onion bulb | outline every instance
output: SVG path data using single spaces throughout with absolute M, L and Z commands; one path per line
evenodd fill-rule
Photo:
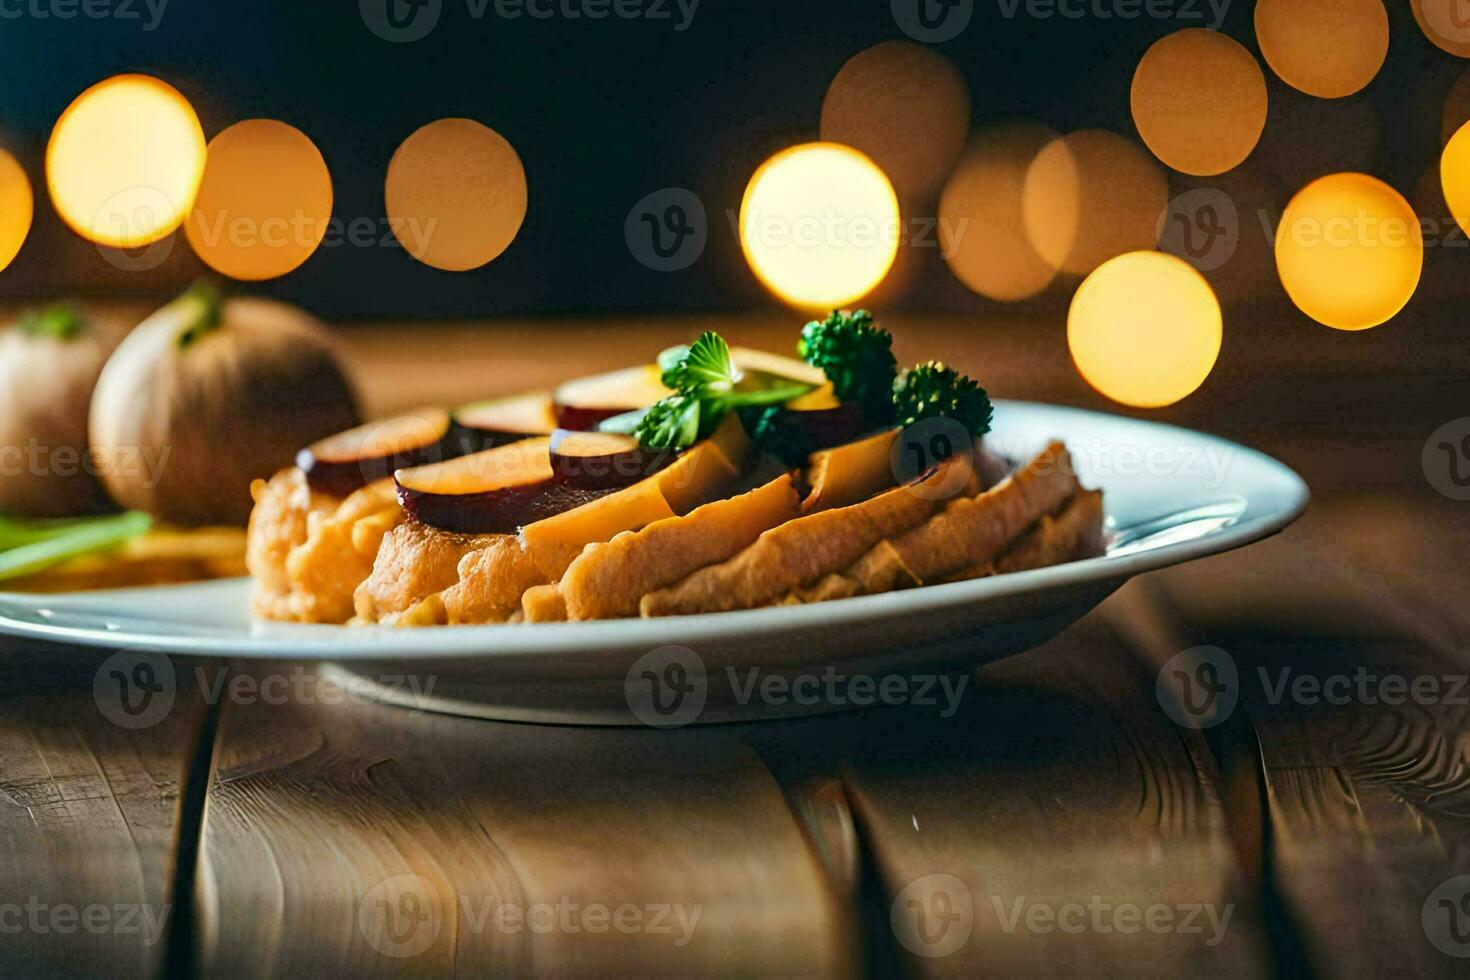
M 106 489 L 120 505 L 184 526 L 246 525 L 252 505 L 250 483 L 290 465 L 299 448 L 360 423 L 353 391 L 336 346 L 320 322 L 288 304 L 257 298 L 221 298 L 213 288 L 202 283 L 148 318 L 120 345 L 102 372 L 91 404 L 90 439 Z
M 29 517 L 65 517 L 92 513 L 106 506 L 106 498 L 87 450 L 88 410 L 97 379 L 127 325 L 117 318 L 64 303 L 23 315 L 17 324 L 0 334 L 0 513 Z

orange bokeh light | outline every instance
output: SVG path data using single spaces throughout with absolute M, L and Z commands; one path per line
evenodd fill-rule
M 1386 57 L 1389 43 L 1389 23 L 1382 0 L 1258 0 L 1254 13 L 1256 36 L 1264 58 L 1281 80 L 1307 94 L 1323 98 L 1342 98 L 1361 90 L 1376 76 Z
M 945 56 L 908 41 L 887 41 L 855 55 L 842 67 L 828 88 L 822 108 L 821 137 L 824 141 L 848 144 L 862 151 L 880 166 L 906 201 L 932 193 L 940 187 L 964 150 L 970 124 L 971 107 L 968 86 L 958 69 Z
M 1027 237 L 1038 254 L 1055 269 L 1082 276 L 1114 256 L 1131 251 L 1151 249 L 1157 244 L 1159 218 L 1168 204 L 1166 177 L 1152 159 L 1134 144 L 1113 132 L 1084 129 L 1053 141 L 1038 154 L 1028 169 L 1023 190 L 1022 205 Z
M 1130 104 L 1134 121 L 1144 142 L 1163 163 L 1186 174 L 1205 176 L 1223 173 L 1242 163 L 1257 144 L 1266 123 L 1267 93 L 1263 72 L 1250 53 L 1232 38 L 1214 31 L 1198 28 L 1179 31 L 1155 42 L 1142 57 L 1131 83 Z
M 1176 403 L 1200 387 L 1213 369 L 1222 346 L 1222 315 L 1217 299 L 1204 277 L 1184 260 L 1156 251 L 1139 251 L 1115 257 L 1094 270 L 1076 291 L 1068 314 L 1068 342 L 1076 367 L 1088 383 L 1107 397 L 1131 407 L 1156 408 Z
M 0 150 L 0 270 L 4 270 L 15 259 L 26 239 L 32 223 L 34 206 L 33 193 L 28 179 L 23 169 L 13 156 L 4 150 Z
M 1022 198 L 1028 168 L 1039 152 L 1057 138 L 1057 134 L 1041 124 L 1011 124 L 982 131 L 945 186 L 939 206 L 941 250 L 954 274 L 970 289 L 983 296 L 1003 302 L 1019 301 L 1041 293 L 1053 280 L 1057 270 L 1034 249 L 1026 235 Z
M 200 258 L 218 272 L 239 280 L 264 280 L 285 275 L 305 262 L 323 240 L 332 209 L 333 189 L 327 166 L 315 144 L 298 129 L 277 120 L 255 119 L 233 124 L 211 139 L 202 183 L 185 228 L 187 238 Z
M 1422 273 L 1424 248 L 1417 216 L 1404 198 L 1381 180 L 1359 173 L 1336 173 L 1317 179 L 1298 192 L 1287 205 L 1277 230 L 1275 250 L 1278 274 L 1294 305 L 1319 322 L 1337 329 L 1353 331 L 1375 327 L 1397 314 L 1412 297 Z
M 58 214 L 78 234 L 94 242 L 120 248 L 140 247 L 167 237 L 180 226 L 192 205 L 204 171 L 206 152 L 204 136 L 193 107 L 176 89 L 157 78 L 136 74 L 113 76 L 87 89 L 68 106 L 54 126 L 46 153 L 47 184 Z
M 449 271 L 466 271 L 483 266 L 502 254 L 516 238 L 528 209 L 527 179 L 521 159 L 508 141 L 492 129 L 467 118 L 446 118 L 427 124 L 409 136 L 398 148 L 389 164 L 385 187 L 386 212 L 395 235 L 411 255 L 430 266 Z

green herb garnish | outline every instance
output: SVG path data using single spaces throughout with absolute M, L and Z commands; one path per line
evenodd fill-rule
M 75 557 L 114 547 L 147 532 L 152 524 L 148 515 L 136 511 L 105 517 L 51 521 L 22 521 L 0 518 L 0 581 L 30 575 Z
M 949 418 L 960 422 L 972 436 L 978 437 L 990 431 L 993 408 L 986 391 L 973 380 L 938 361 L 930 361 L 903 372 L 893 384 L 892 397 L 898 425 L 906 427 L 926 418 Z
M 864 309 L 851 313 L 835 311 L 825 320 L 810 322 L 803 328 L 798 350 L 801 357 L 824 372 L 832 385 L 834 394 L 840 401 L 855 403 L 861 407 L 868 422 L 875 427 L 887 424 L 893 417 L 892 393 L 897 367 L 891 348 L 893 336 L 876 326 L 872 314 Z
M 640 414 L 631 413 L 606 421 L 599 427 L 605 431 L 622 431 L 634 434 L 645 448 L 682 450 L 709 436 L 732 409 L 783 404 L 811 391 L 813 384 L 759 372 L 744 373 L 737 368 L 726 341 L 715 332 L 705 332 L 690 346 L 670 348 L 658 356 L 664 385 L 675 391 Z

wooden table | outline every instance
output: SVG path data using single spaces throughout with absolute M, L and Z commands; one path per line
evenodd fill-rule
M 1469 506 L 1434 494 L 1417 462 L 1428 433 L 1470 408 L 1463 336 L 1448 318 L 1397 323 L 1353 344 L 1281 315 L 1238 330 L 1207 390 L 1161 417 L 1211 428 L 1274 452 L 1307 474 L 1318 499 L 1299 525 L 1260 546 L 1139 579 L 1045 647 L 978 670 L 954 713 L 918 704 L 770 724 L 660 731 L 557 728 L 465 720 L 340 699 L 300 664 L 178 663 L 172 709 L 147 723 L 108 720 L 102 655 L 7 641 L 0 693 L 0 975 L 278 974 L 659 975 L 1230 975 L 1465 976 L 1470 959 L 1470 865 Z M 350 334 L 369 398 L 378 407 L 485 396 L 619 363 L 614 349 L 650 349 L 714 325 L 739 341 L 784 346 L 789 316 L 708 320 L 378 326 Z M 1098 405 L 1067 364 L 1057 318 L 894 317 L 903 360 L 936 350 L 983 377 L 996 394 Z M 1235 669 L 1234 708 L 1209 729 L 1186 723 L 1202 665 Z M 1224 651 L 1181 663 L 1177 654 L 1204 645 Z

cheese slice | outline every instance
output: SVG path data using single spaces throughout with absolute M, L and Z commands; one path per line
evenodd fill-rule
M 811 513 L 856 504 L 896 484 L 897 480 L 891 460 L 892 449 L 901 429 L 892 429 L 864 439 L 813 453 L 807 471 L 807 479 L 812 489 L 803 504 L 803 513 Z

